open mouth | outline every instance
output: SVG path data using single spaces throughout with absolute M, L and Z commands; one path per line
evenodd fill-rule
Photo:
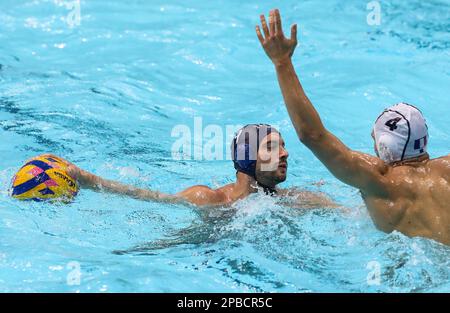
M 280 163 L 278 167 L 281 168 L 287 169 L 287 163 Z

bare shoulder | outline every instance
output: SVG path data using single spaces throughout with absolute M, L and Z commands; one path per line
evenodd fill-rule
M 443 162 L 446 166 L 446 167 L 450 169 L 450 154 L 442 158 Z
M 198 206 L 202 206 L 217 205 L 223 203 L 225 200 L 225 195 L 221 189 L 216 189 L 216 190 L 204 185 L 197 185 L 189 188 L 177 194 L 179 196 L 191 203 Z
M 432 167 L 436 167 L 440 170 L 450 170 L 450 155 L 446 155 L 448 156 L 444 156 L 430 160 L 429 163 Z
M 445 156 L 444 156 L 433 159 L 431 160 L 434 161 L 442 161 L 446 162 L 444 161 L 449 162 L 450 160 L 450 154 Z
M 443 157 L 432 160 L 434 166 L 439 173 L 442 173 L 445 179 L 450 182 L 450 155 L 448 155 Z

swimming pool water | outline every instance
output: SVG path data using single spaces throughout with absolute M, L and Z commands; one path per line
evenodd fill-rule
M 294 63 L 305 89 L 321 115 L 326 126 L 353 149 L 372 153 L 371 125 L 382 109 L 403 100 L 419 106 L 426 116 L 430 132 L 430 155 L 434 157 L 449 154 L 448 89 L 450 82 L 450 0 L 381 1 L 381 26 L 370 26 L 367 22 L 367 1 L 284 1 L 280 4 L 255 1 L 80 1 L 80 24 L 70 27 L 66 18 L 72 11 L 63 4 L 71 1 L 25 1 L 1 0 L 0 16 L 0 291 L 91 292 L 256 292 L 450 292 L 450 248 L 431 240 L 407 237 L 397 232 L 385 234 L 375 228 L 357 191 L 335 180 L 311 153 L 299 143 L 284 107 L 273 67 L 261 48 L 254 32 L 260 14 L 278 5 L 287 30 L 292 22 L 299 25 L 299 45 L 294 56 Z M 142 187 L 173 193 L 195 184 L 219 186 L 233 181 L 235 173 L 231 161 L 174 160 L 171 154 L 173 126 L 182 124 L 193 128 L 195 117 L 201 117 L 204 125 L 215 124 L 221 126 L 263 122 L 279 126 L 290 153 L 288 179 L 283 185 L 324 192 L 350 210 L 346 212 L 326 210 L 301 211 L 283 207 L 267 196 L 254 195 L 234 205 L 232 214 L 224 209 L 201 212 L 186 206 L 151 203 L 83 190 L 71 205 L 58 205 L 14 201 L 8 197 L 9 180 L 26 159 L 44 152 L 60 155 L 99 175 Z M 370 278 L 378 268 L 381 276 L 378 282 Z

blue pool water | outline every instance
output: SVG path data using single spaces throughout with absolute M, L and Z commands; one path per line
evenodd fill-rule
M 385 234 L 375 228 L 357 191 L 335 180 L 297 139 L 282 101 L 273 67 L 260 47 L 254 32 L 261 12 L 268 13 L 274 4 L 257 1 L 81 1 L 81 23 L 70 26 L 66 18 L 72 11 L 60 0 L 1 0 L 0 9 L 0 291 L 36 292 L 229 292 L 450 292 L 450 248 L 431 240 L 406 237 L 399 233 Z M 306 1 L 283 1 L 279 6 L 287 30 L 293 22 L 299 23 L 299 43 L 293 60 L 305 89 L 320 113 L 326 126 L 352 148 L 372 154 L 371 125 L 382 109 L 401 100 L 420 106 L 426 116 L 430 132 L 430 155 L 436 157 L 449 153 L 448 87 L 450 83 L 450 0 L 381 1 L 381 26 L 371 26 L 366 22 L 368 1 Z M 99 175 L 142 187 L 172 193 L 195 184 L 219 186 L 233 181 L 235 172 L 230 161 L 174 160 L 171 154 L 173 126 L 180 125 L 194 126 L 194 117 L 201 117 L 204 125 L 232 125 L 256 122 L 272 123 L 280 127 L 290 154 L 289 178 L 283 185 L 324 192 L 350 210 L 346 212 L 323 210 L 302 211 L 285 208 L 266 196 L 254 195 L 234 205 L 231 213 L 221 209 L 202 213 L 190 207 L 145 202 L 83 190 L 71 205 L 57 205 L 14 201 L 8 197 L 9 180 L 26 159 L 44 152 L 58 154 Z M 378 268 L 380 281 L 370 279 Z

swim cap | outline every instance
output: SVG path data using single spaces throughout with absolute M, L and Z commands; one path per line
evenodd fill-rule
M 280 133 L 274 128 L 267 124 L 249 124 L 240 129 L 236 134 L 231 144 L 231 154 L 235 169 L 256 179 L 256 164 L 257 156 L 260 144 L 263 139 L 272 132 Z
M 406 103 L 399 103 L 385 110 L 377 119 L 373 128 L 375 140 L 379 156 L 384 162 L 391 163 L 417 157 L 426 154 L 427 150 L 427 145 L 429 137 L 427 124 L 420 110 L 413 106 Z

